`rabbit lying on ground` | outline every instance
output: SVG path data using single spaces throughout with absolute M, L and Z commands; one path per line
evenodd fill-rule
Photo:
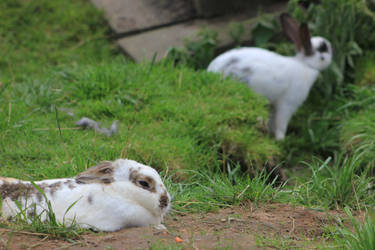
M 164 216 L 170 208 L 170 197 L 158 173 L 151 167 L 126 159 L 119 159 L 112 162 L 104 162 L 88 169 L 73 178 L 53 179 L 35 182 L 44 192 L 52 207 L 58 221 L 63 222 L 74 221 L 83 227 L 106 231 L 114 231 L 125 227 L 154 225 L 160 228 L 165 228 L 161 223 Z M 2 216 L 8 218 L 17 215 L 20 211 L 15 201 L 19 201 L 27 216 L 39 215 L 47 209 L 47 204 L 41 193 L 29 182 L 11 178 L 0 178 L 0 194 L 2 198 Z M 46 216 L 44 212 L 42 216 L 43 221 Z M 74 204 L 68 212 L 67 209 Z
M 220 55 L 211 62 L 207 70 L 213 72 L 221 72 L 226 76 L 230 75 L 248 84 L 251 89 L 257 93 L 264 95 L 269 101 L 272 107 L 269 123 L 269 127 L 271 131 L 275 136 L 277 140 L 282 140 L 285 136 L 289 120 L 301 104 L 305 101 L 312 86 L 316 80 L 320 72 L 329 66 L 332 60 L 332 48 L 330 42 L 321 37 L 310 37 L 310 33 L 307 24 L 303 24 L 299 25 L 297 21 L 285 13 L 280 16 L 281 22 L 284 32 L 294 44 L 297 52 L 296 56 L 292 57 L 283 56 L 273 52 L 264 49 L 247 47 L 234 49 Z

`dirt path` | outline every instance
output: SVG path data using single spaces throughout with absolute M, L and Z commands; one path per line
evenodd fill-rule
M 217 247 L 235 249 L 256 249 L 288 247 L 302 247 L 311 248 L 320 242 L 325 225 L 334 223 L 334 218 L 343 214 L 336 211 L 326 213 L 304 208 L 281 204 L 268 204 L 256 207 L 251 204 L 246 206 L 223 209 L 214 213 L 178 215 L 171 215 L 166 221 L 167 231 L 162 232 L 150 227 L 125 229 L 112 233 L 86 233 L 82 239 L 76 242 L 70 242 L 59 240 L 53 240 L 23 233 L 11 233 L 5 229 L 0 229 L 0 247 L 11 249 L 148 249 L 152 246 L 159 249 L 163 246 L 180 246 L 187 249 L 212 249 Z M 182 243 L 176 243 L 176 237 L 182 238 Z

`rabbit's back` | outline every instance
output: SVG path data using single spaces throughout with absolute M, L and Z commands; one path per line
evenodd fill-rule
M 303 88 L 299 91 L 308 91 L 313 82 L 304 84 L 306 87 L 302 86 L 304 78 L 304 74 L 318 74 L 313 70 L 300 63 L 295 57 L 286 57 L 264 49 L 258 48 L 245 47 L 231 50 L 220 55 L 212 61 L 208 67 L 208 71 L 216 72 L 220 72 L 227 76 L 232 76 L 247 84 L 257 93 L 264 95 L 272 103 L 276 102 L 286 91 L 292 87 L 295 88 Z M 298 82 L 302 82 L 302 84 L 298 84 Z

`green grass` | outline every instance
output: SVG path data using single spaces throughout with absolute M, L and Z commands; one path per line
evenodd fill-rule
M 35 75 L 38 79 L 41 73 L 46 73 L 51 69 L 55 69 L 64 64 L 77 65 L 88 62 L 95 63 L 105 60 L 110 60 L 111 56 L 114 51 L 113 47 L 107 40 L 109 30 L 101 13 L 90 5 L 89 1 L 85 0 L 50 1 L 46 0 L 31 1 L 15 0 L 5 0 L 0 2 L 0 38 L 0 49 L 2 53 L 0 60 L 0 79 L 16 81 L 34 78 Z
M 157 242 L 153 242 L 150 246 L 150 250 L 181 250 L 185 248 L 182 246 L 178 246 L 177 243 L 169 244 L 165 243 L 161 241 L 155 241 Z
M 375 218 L 373 212 L 368 211 L 365 215 L 363 222 L 359 222 L 352 214 L 348 208 L 345 208 L 345 211 L 348 216 L 350 220 L 350 228 L 347 228 L 342 222 L 337 228 L 335 243 L 341 248 L 344 249 L 351 249 L 355 250 L 366 249 L 375 249 Z
M 276 179 L 271 179 L 270 174 L 264 171 L 258 172 L 255 176 L 251 177 L 247 174 L 241 173 L 238 165 L 233 168 L 228 164 L 226 172 L 221 172 L 214 174 L 209 171 L 190 171 L 190 177 L 188 181 L 173 182 L 171 178 L 165 180 L 166 185 L 174 200 L 174 210 L 184 213 L 193 212 L 205 212 L 218 210 L 219 208 L 242 205 L 246 205 L 250 201 L 256 205 L 261 203 L 288 200 L 280 190 L 282 186 L 278 187 L 275 186 Z
M 307 164 L 311 171 L 312 175 L 307 182 L 297 185 L 297 187 L 294 191 L 298 203 L 312 206 L 325 207 L 329 209 L 339 209 L 347 206 L 361 210 L 360 209 L 373 206 L 375 202 L 375 196 L 372 192 L 374 184 L 374 178 L 368 176 L 369 169 L 362 172 L 360 171 L 361 165 L 361 160 L 362 155 L 358 153 L 352 157 L 344 157 L 340 156 L 331 163 L 329 162 L 333 159 L 329 158 L 323 162 L 320 160 Z

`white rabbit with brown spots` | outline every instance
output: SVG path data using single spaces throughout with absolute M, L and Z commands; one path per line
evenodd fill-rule
M 294 43 L 297 52 L 296 56 L 292 57 L 283 56 L 268 50 L 252 47 L 246 47 L 233 49 L 220 55 L 210 63 L 207 70 L 213 72 L 218 72 L 222 73 L 226 76 L 231 76 L 244 82 L 255 92 L 265 96 L 269 101 L 272 107 L 269 123 L 269 127 L 271 131 L 275 136 L 277 140 L 282 140 L 285 136 L 289 120 L 301 104 L 305 101 L 312 86 L 321 71 L 325 69 L 331 64 L 333 51 L 330 42 L 324 38 L 320 37 L 310 37 L 310 33 L 307 24 L 303 24 L 299 25 L 298 22 L 287 14 L 283 13 L 280 18 L 283 29 L 288 38 Z
M 114 231 L 126 227 L 154 225 L 160 228 L 166 228 L 161 224 L 164 216 L 170 208 L 170 197 L 157 171 L 150 167 L 128 159 L 119 159 L 112 162 L 104 162 L 96 166 L 92 167 L 72 178 L 46 180 L 35 182 L 43 191 L 49 201 L 58 221 L 70 222 L 74 221 L 82 227 L 105 231 Z M 42 219 L 46 219 L 44 211 L 48 208 L 45 200 L 41 193 L 29 182 L 11 178 L 0 178 L 0 194 L 2 198 L 2 217 L 7 218 L 17 215 L 20 211 L 15 201 L 19 201 L 27 216 L 32 216 L 36 214 L 42 214 Z

